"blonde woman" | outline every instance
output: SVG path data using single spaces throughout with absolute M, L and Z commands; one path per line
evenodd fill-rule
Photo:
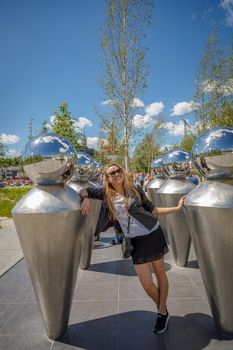
M 158 311 L 157 317 L 154 328 L 154 333 L 161 333 L 166 330 L 169 318 L 169 314 L 166 305 L 168 293 L 168 281 L 166 273 L 164 269 L 164 256 L 168 251 L 167 243 L 156 215 L 164 215 L 180 211 L 184 205 L 184 201 L 185 197 L 182 197 L 176 207 L 162 208 L 155 207 L 146 196 L 140 185 L 136 187 L 128 180 L 128 176 L 120 165 L 116 163 L 111 163 L 104 168 L 103 175 L 103 188 L 97 189 L 90 187 L 79 191 L 82 198 L 81 215 L 88 215 L 90 208 L 90 203 L 89 198 L 98 199 L 102 200 L 108 212 L 108 219 L 118 221 L 125 236 L 130 237 L 133 246 L 133 250 L 131 254 L 135 269 L 142 286 L 148 295 L 156 304 Z M 157 281 L 157 286 L 153 283 L 151 267 L 152 265 Z M 103 227 L 107 223 L 102 223 Z

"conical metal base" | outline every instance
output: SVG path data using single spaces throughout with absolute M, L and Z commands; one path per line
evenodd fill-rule
M 183 209 L 178 213 L 163 216 L 163 220 L 168 238 L 173 254 L 176 265 L 183 267 L 187 265 L 191 242 L 191 237 L 189 231 L 189 226 L 186 221 Z M 193 190 L 196 186 L 190 182 L 185 180 L 169 180 L 159 188 L 156 194 L 158 200 L 162 207 L 173 207 L 177 206 L 180 198 L 188 193 Z
M 187 220 L 190 224 L 190 230 L 200 269 L 206 290 L 215 323 L 218 330 L 222 333 L 233 336 L 233 228 L 233 186 L 218 182 L 208 181 L 195 188 L 188 196 L 185 203 L 186 207 L 185 212 Z
M 90 266 L 93 248 L 94 240 L 94 235 L 98 220 L 101 206 L 101 201 L 99 200 L 95 200 L 91 199 L 91 205 L 90 212 L 85 218 L 85 226 L 83 238 L 82 249 L 80 263 L 80 268 L 82 269 L 86 269 Z M 89 182 L 82 181 L 78 182 L 79 181 L 72 182 L 72 180 L 69 184 L 70 187 L 79 193 L 81 189 L 85 188 L 89 186 Z M 94 183 L 92 183 L 92 186 L 94 186 Z
M 147 189 L 148 197 L 151 201 L 156 207 L 162 207 L 162 203 L 160 203 L 160 199 L 158 195 L 157 197 L 157 192 L 160 187 L 167 181 L 161 178 L 156 178 L 149 182 L 148 186 L 147 184 Z M 161 216 L 158 218 L 162 229 L 165 235 L 167 240 L 168 240 L 167 232 L 166 231 L 166 227 L 163 216 Z
M 79 213 L 81 200 L 79 195 L 73 190 L 66 186 L 52 185 L 54 186 L 41 186 L 34 189 L 27 193 L 16 205 L 12 211 L 13 217 L 22 248 L 32 283 L 39 305 L 47 335 L 51 339 L 55 339 L 62 336 L 66 333 L 70 311 L 77 275 L 81 251 L 84 219 Z

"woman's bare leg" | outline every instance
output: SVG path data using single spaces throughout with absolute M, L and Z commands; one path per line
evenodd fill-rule
M 153 281 L 151 267 L 151 263 L 145 263 L 143 264 L 138 264 L 134 265 L 135 267 L 135 269 L 139 279 L 142 286 L 148 295 L 156 304 L 158 307 L 159 301 L 158 293 L 158 289 L 156 286 Z
M 158 305 L 159 305 L 158 309 L 159 313 L 165 314 L 166 312 L 166 306 L 168 294 L 169 285 L 168 284 L 168 280 L 166 272 L 164 268 L 164 258 L 163 256 L 160 260 L 156 260 L 152 262 L 152 265 L 154 269 L 155 274 L 157 279 L 158 285 Z

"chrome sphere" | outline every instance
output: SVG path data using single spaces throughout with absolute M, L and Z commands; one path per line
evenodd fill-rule
M 83 152 L 78 152 L 77 155 L 77 160 L 75 168 L 74 177 L 73 175 L 72 181 L 84 181 L 93 180 L 96 176 L 97 167 L 101 165 L 93 159 L 90 155 Z
M 26 144 L 25 149 L 22 156 L 24 165 L 23 166 L 24 170 L 30 179 L 39 185 L 58 184 L 63 184 L 72 176 L 76 157 L 75 149 L 71 143 L 64 137 L 60 135 L 51 133 L 47 133 L 35 137 Z
M 164 153 L 163 157 L 164 171 L 167 176 L 172 179 L 182 179 L 186 178 L 189 174 L 191 166 L 191 154 L 181 149 L 178 149 L 167 152 L 165 155 Z
M 198 137 L 193 146 L 192 152 L 193 162 L 199 172 L 208 179 L 233 179 L 233 128 L 227 127 L 216 127 L 208 130 Z
M 163 167 L 164 166 L 163 162 L 163 158 L 162 157 L 158 157 L 154 159 L 151 163 L 151 167 L 153 170 L 156 177 L 160 178 L 164 178 L 165 176 L 164 170 Z

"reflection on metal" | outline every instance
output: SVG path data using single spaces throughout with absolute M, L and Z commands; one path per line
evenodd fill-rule
M 155 178 L 150 181 L 147 186 L 147 190 L 148 196 L 152 203 L 157 207 L 161 207 L 160 199 L 157 195 L 157 192 L 160 187 L 165 183 L 165 176 L 163 168 L 163 161 L 162 157 L 157 157 L 152 161 L 151 166 L 155 175 Z M 162 229 L 167 237 L 165 224 L 164 222 L 164 218 L 160 215 L 159 220 Z
M 40 309 L 47 335 L 51 340 L 61 337 L 66 333 L 77 274 L 81 251 L 84 221 L 80 213 L 81 200 L 77 192 L 62 183 L 71 175 L 74 153 L 73 147 L 67 140 L 60 136 L 51 134 L 45 134 L 34 139 L 27 145 L 24 155 L 26 162 L 24 169 L 31 178 L 41 184 L 27 193 L 13 208 L 12 213 L 32 283 Z
M 36 183 L 40 185 L 47 184 L 56 184 L 65 183 L 72 175 L 74 164 L 75 164 L 76 156 L 74 148 L 70 142 L 61 135 L 48 133 L 33 138 L 33 139 L 26 144 L 22 157 L 24 162 L 24 169 L 28 176 Z
M 191 243 L 191 239 L 189 230 L 189 226 L 186 221 L 183 209 L 178 213 L 163 216 L 166 232 L 173 254 L 176 265 L 181 266 L 186 266 L 187 264 L 190 248 Z M 161 207 L 173 207 L 177 206 L 179 199 L 194 189 L 196 186 L 192 183 L 184 179 L 178 180 L 169 180 L 164 183 L 158 190 L 156 194 Z
M 91 186 L 95 187 L 99 187 L 100 183 L 98 181 L 94 181 L 100 176 L 101 165 L 98 163 L 88 155 L 84 153 L 78 153 L 78 158 L 77 163 L 75 169 L 75 173 L 70 182 L 69 181 L 69 186 L 79 193 L 82 189 Z M 92 253 L 93 249 L 95 229 L 96 229 L 97 223 L 99 216 L 101 205 L 101 201 L 92 199 L 90 199 L 91 203 L 90 214 L 84 217 L 85 222 L 85 226 L 83 238 L 82 249 L 80 263 L 80 269 L 86 269 L 90 266 Z M 91 180 L 93 181 L 88 181 L 88 179 Z
M 233 275 L 232 271 L 233 261 L 233 183 L 232 173 L 233 165 L 233 128 L 214 128 L 206 132 L 199 137 L 194 145 L 194 157 L 195 163 L 201 173 L 207 177 L 207 181 L 196 187 L 187 197 L 185 203 L 185 214 L 187 219 L 190 224 L 190 231 L 210 305 L 215 323 L 218 330 L 224 334 L 233 336 Z M 200 162 L 203 155 L 207 168 Z
M 233 128 L 227 127 L 219 127 L 210 129 L 203 133 L 196 141 L 193 146 L 193 160 L 195 165 L 201 174 L 208 179 L 226 179 L 233 178 Z
M 158 157 L 154 159 L 151 164 L 151 168 L 152 168 L 154 173 L 157 179 L 158 178 L 162 178 L 166 177 L 166 173 L 165 175 L 164 170 L 163 158 L 162 157 Z
M 170 151 L 163 155 L 163 159 L 164 171 L 167 176 L 171 179 L 183 179 L 189 175 L 190 170 L 191 154 L 181 149 L 175 149 L 177 150 Z

